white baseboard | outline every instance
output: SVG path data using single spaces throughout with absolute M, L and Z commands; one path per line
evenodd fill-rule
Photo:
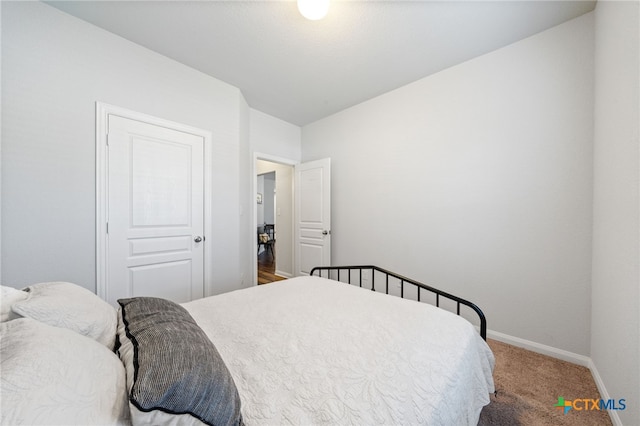
M 284 272 L 279 270 L 275 270 L 275 275 L 276 275 L 287 278 L 293 278 L 293 275 L 290 273 Z
M 569 362 L 589 368 L 602 399 L 609 400 L 610 396 L 602 379 L 595 365 L 590 357 L 589 357 L 535 342 L 494 331 L 488 329 L 487 337 L 495 340 L 538 353 Z M 614 426 L 624 426 L 616 410 L 607 410 Z
M 495 340 L 538 353 L 587 367 L 592 363 L 589 357 L 539 343 L 501 333 L 496 331 L 488 330 L 487 333 L 487 337 Z
M 607 400 L 611 399 L 610 395 L 607 390 L 601 377 L 595 365 L 591 359 L 589 359 L 589 364 L 588 366 L 591 372 L 599 392 L 602 399 Z M 622 422 L 617 411 L 615 410 L 608 410 L 608 413 L 612 422 L 616 426 L 623 426 Z

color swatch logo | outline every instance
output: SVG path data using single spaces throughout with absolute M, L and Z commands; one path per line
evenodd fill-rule
M 571 401 L 567 401 L 562 397 L 558 397 L 558 402 L 554 406 L 564 411 L 564 414 L 568 414 L 566 413 L 573 408 L 572 407 Z
M 571 410 L 580 411 L 603 410 L 626 410 L 626 399 L 621 399 L 617 400 L 611 399 L 606 400 L 600 399 L 595 399 L 583 398 L 571 400 L 565 400 L 564 397 L 558 397 L 558 402 L 553 406 L 563 411 L 563 414 L 567 414 Z

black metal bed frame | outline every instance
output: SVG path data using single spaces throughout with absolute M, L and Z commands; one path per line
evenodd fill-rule
M 442 297 L 456 302 L 456 314 L 461 316 L 460 309 L 462 304 L 470 308 L 478 315 L 480 322 L 480 335 L 486 341 L 487 322 L 483 312 L 478 306 L 471 302 L 414 280 L 373 265 L 360 265 L 358 266 L 324 266 L 314 267 L 309 274 L 312 276 L 317 272 L 317 276 L 322 277 L 322 271 L 327 271 L 326 278 L 335 280 L 351 284 L 352 276 L 352 271 L 358 271 L 359 286 L 363 287 L 363 271 L 371 270 L 371 291 L 375 291 L 375 280 L 376 272 L 384 275 L 385 279 L 385 293 L 389 295 L 389 276 L 399 280 L 400 284 L 400 297 L 405 299 L 404 284 L 409 284 L 417 287 L 417 301 L 421 302 L 421 289 L 436 294 L 435 306 L 440 308 L 440 298 Z M 347 271 L 347 281 L 341 281 L 341 271 Z M 335 278 L 332 278 L 332 271 L 336 271 Z

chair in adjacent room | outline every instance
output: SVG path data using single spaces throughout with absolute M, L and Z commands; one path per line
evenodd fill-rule
M 264 246 L 266 252 L 270 252 L 273 259 L 275 260 L 275 254 L 274 247 L 276 242 L 275 235 L 275 226 L 272 224 L 266 224 L 257 228 L 258 254 L 259 254 L 261 246 Z

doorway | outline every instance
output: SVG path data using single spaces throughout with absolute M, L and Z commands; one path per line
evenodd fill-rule
M 256 284 L 263 284 L 293 277 L 293 180 L 294 172 L 293 165 L 258 158 L 255 163 L 256 181 L 256 224 Z

